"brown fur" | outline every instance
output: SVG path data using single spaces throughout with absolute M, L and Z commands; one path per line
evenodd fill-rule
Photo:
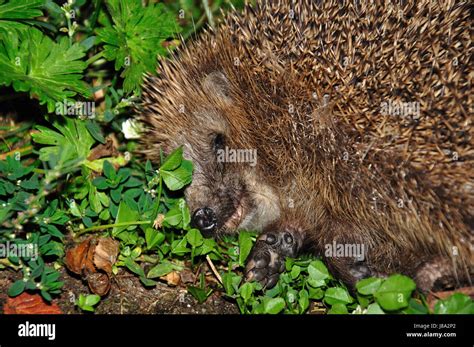
M 373 274 L 400 272 L 423 278 L 415 269 L 440 257 L 450 265 L 447 271 L 468 282 L 473 273 L 474 150 L 472 132 L 472 91 L 470 83 L 473 69 L 470 18 L 471 6 L 466 3 L 422 1 L 363 4 L 305 0 L 265 3 L 246 8 L 243 14 L 231 13 L 217 32 L 209 31 L 177 52 L 175 59 L 162 61 L 158 78 L 148 77 L 141 118 L 149 126 L 143 138 L 145 155 L 158 162 L 160 147 L 166 152 L 179 145 L 185 145 L 185 155 L 194 161 L 196 167 L 193 184 L 185 191 L 191 208 L 210 206 L 219 212 L 221 232 L 234 231 L 222 226 L 241 200 L 247 214 L 253 210 L 254 218 L 239 226 L 262 229 L 274 222 L 298 225 L 309 247 L 323 255 L 325 245 L 333 243 L 364 243 L 368 248 L 367 263 Z M 217 163 L 210 143 L 215 133 L 224 133 L 227 147 L 257 149 L 258 161 L 254 168 L 244 164 L 225 164 L 225 170 Z M 419 118 L 381 114 L 381 104 L 389 101 L 420 102 Z M 352 282 L 346 259 L 327 259 L 330 266 L 344 281 Z

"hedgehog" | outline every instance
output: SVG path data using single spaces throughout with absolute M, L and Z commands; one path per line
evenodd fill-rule
M 335 277 L 352 288 L 361 278 L 399 273 L 411 276 L 422 292 L 440 288 L 454 288 L 471 283 L 473 275 L 474 150 L 471 123 L 472 119 L 471 80 L 473 68 L 470 23 L 471 3 L 450 1 L 354 2 L 298 0 L 260 2 L 227 14 L 216 29 L 208 28 L 192 42 L 185 42 L 167 58 L 159 61 L 158 76 L 145 77 L 143 97 L 138 117 L 145 127 L 141 142 L 142 153 L 153 162 L 159 162 L 161 151 L 167 153 L 182 145 L 184 157 L 194 162 L 193 182 L 183 191 L 192 213 L 192 224 L 206 236 L 220 237 L 235 234 L 244 229 L 259 231 L 245 269 L 246 279 L 258 281 L 266 288 L 274 286 L 285 267 L 285 258 L 310 253 L 322 257 Z

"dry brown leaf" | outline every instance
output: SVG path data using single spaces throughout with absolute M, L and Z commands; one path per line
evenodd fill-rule
M 95 248 L 95 253 L 93 258 L 95 266 L 99 269 L 105 271 L 109 276 L 112 272 L 112 267 L 116 260 L 118 255 L 119 249 L 119 242 L 109 237 L 99 239 L 97 246 Z
M 12 298 L 8 297 L 6 303 L 4 307 L 4 314 L 61 314 L 63 313 L 59 307 L 56 303 L 50 304 L 46 303 L 40 295 L 36 294 L 30 294 L 25 292 L 20 295 L 16 297 Z
M 106 138 L 106 143 L 104 144 L 99 144 L 92 149 L 91 150 L 89 155 L 87 159 L 91 161 L 105 157 L 115 157 L 119 155 L 119 153 L 116 147 L 115 147 L 113 139 L 109 137 Z
M 171 272 L 164 276 L 160 277 L 161 280 L 165 280 L 166 281 L 168 285 L 177 286 L 180 282 L 180 275 L 178 272 L 174 271 Z
M 90 290 L 95 294 L 102 296 L 106 295 L 110 289 L 111 285 L 110 283 L 110 279 L 108 275 L 104 273 L 94 272 L 96 273 L 90 273 L 86 275 L 86 279 L 88 283 Z
M 90 237 L 83 241 L 79 244 L 71 248 L 66 251 L 65 260 L 65 264 L 68 269 L 73 272 L 77 274 L 82 274 L 84 269 L 88 269 L 90 271 L 95 271 L 94 266 L 92 260 L 93 252 L 95 247 L 92 242 L 92 238 Z
M 192 271 L 186 268 L 179 273 L 182 283 L 186 284 L 189 283 L 194 283 L 195 281 L 196 276 L 195 275 Z
M 119 243 L 111 238 L 95 238 L 89 237 L 78 245 L 71 248 L 66 252 L 65 263 L 68 269 L 73 272 L 82 276 L 88 283 L 90 290 L 94 293 L 101 296 L 107 294 L 111 287 L 110 278 L 112 271 L 112 266 L 116 261 L 119 247 Z M 103 272 L 98 272 L 102 270 Z

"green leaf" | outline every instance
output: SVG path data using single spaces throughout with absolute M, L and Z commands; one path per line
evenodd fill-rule
M 50 294 L 45 290 L 41 290 L 40 293 L 45 300 L 49 302 L 53 299 L 52 298 Z
M 141 282 L 147 287 L 152 287 L 156 285 L 158 283 L 155 281 L 142 276 L 139 277 Z
M 191 218 L 189 209 L 184 199 L 182 198 L 178 200 L 178 205 L 182 215 L 182 225 L 183 229 L 184 229 L 188 227 L 191 221 Z
M 403 310 L 403 313 L 410 314 L 429 314 L 429 309 L 423 304 L 418 300 L 414 298 L 410 298 L 408 307 Z
M 308 269 L 309 277 L 307 281 L 309 285 L 315 288 L 321 287 L 325 285 L 326 284 L 326 280 L 330 278 L 330 275 L 327 268 L 322 261 L 318 260 L 314 260 L 316 261 L 313 261 L 309 264 Z
M 174 268 L 173 264 L 166 262 L 157 265 L 150 270 L 147 275 L 147 278 L 155 278 L 163 276 L 173 271 L 175 269 Z
M 251 251 L 253 245 L 252 238 L 252 233 L 244 231 L 239 232 L 239 263 L 242 267 L 244 265 L 247 258 Z
M 37 143 L 49 146 L 41 147 L 39 159 L 43 161 L 49 161 L 52 156 L 59 158 L 61 154 L 65 155 L 61 158 L 65 161 L 73 159 L 81 159 L 85 160 L 90 154 L 90 150 L 95 141 L 94 140 L 87 130 L 83 121 L 79 120 L 75 120 L 65 117 L 63 123 L 55 122 L 53 124 L 55 128 L 59 130 L 58 132 L 42 126 L 37 126 L 38 131 L 40 132 L 32 134 L 33 140 Z
M 87 120 L 85 124 L 86 124 L 86 127 L 93 138 L 103 144 L 105 144 L 106 141 L 102 133 L 102 131 L 100 127 L 97 123 L 96 121 L 88 120 Z
M 199 230 L 197 229 L 190 229 L 186 235 L 186 238 L 189 244 L 193 247 L 197 247 L 203 244 L 203 238 Z
M 144 72 L 155 73 L 157 62 L 156 55 L 164 55 L 166 51 L 162 44 L 167 38 L 171 37 L 181 29 L 176 22 L 174 13 L 167 12 L 164 4 L 154 4 L 150 3 L 144 8 L 140 0 L 108 0 L 107 7 L 113 22 L 96 31 L 98 39 L 104 43 L 104 57 L 109 60 L 115 60 L 115 70 L 124 69 L 121 75 L 125 80 L 123 86 L 125 92 L 133 91 L 139 92 Z
M 311 299 L 318 300 L 322 299 L 324 297 L 325 291 L 321 288 L 314 288 L 310 287 L 308 288 L 309 294 L 309 296 Z
M 293 280 L 297 278 L 300 275 L 301 271 L 301 267 L 297 265 L 294 265 L 291 270 L 290 275 Z
M 415 282 L 409 278 L 403 275 L 395 274 L 386 279 L 379 288 L 374 294 L 377 303 L 385 310 L 391 311 L 400 309 L 408 306 L 408 301 L 411 297 L 411 293 L 415 290 L 416 286 Z
M 100 300 L 100 296 L 95 294 L 91 295 L 87 295 L 87 297 L 85 299 L 85 305 L 89 306 L 93 306 L 97 304 Z
M 439 314 L 474 314 L 474 301 L 468 296 L 464 294 L 460 293 L 456 293 L 452 295 L 447 299 L 443 300 L 439 300 L 435 305 L 434 309 L 434 313 Z
M 31 27 L 24 31 L 8 33 L 8 38 L 0 39 L 0 85 L 11 86 L 18 92 L 29 92 L 32 98 L 38 98 L 41 104 L 47 104 L 48 112 L 53 112 L 59 106 L 62 115 L 63 102 L 69 100 L 77 94 L 87 97 L 91 97 L 91 93 L 85 82 L 81 80 L 83 72 L 87 65 L 82 59 L 85 55 L 84 48 L 78 43 L 71 45 L 65 36 L 56 43 L 37 29 Z
M 322 261 L 318 260 L 315 260 L 310 263 L 308 267 L 308 271 L 310 278 L 317 280 L 325 280 L 329 278 L 330 276 L 327 268 Z
M 109 161 L 104 161 L 103 166 L 103 170 L 105 177 L 106 177 L 111 180 L 115 180 L 116 176 L 115 168 L 113 166 Z
M 165 223 L 171 226 L 175 226 L 175 227 L 179 226 L 182 221 L 182 213 L 180 210 L 178 205 L 174 205 L 165 215 L 164 222 Z
M 172 171 L 178 168 L 181 164 L 183 160 L 183 147 L 181 146 L 176 149 L 169 155 L 168 155 L 159 170 Z
M 131 271 L 139 276 L 141 276 L 145 277 L 145 275 L 143 269 L 135 262 L 130 258 L 126 258 L 124 262 L 125 266 Z
M 365 278 L 367 279 L 363 279 L 356 284 L 356 288 L 360 294 L 365 295 L 373 295 L 379 288 L 382 283 L 383 280 L 379 278 Z
M 239 289 L 239 293 L 242 298 L 243 298 L 244 302 L 248 302 L 251 297 L 253 293 L 254 288 L 252 283 L 247 282 L 242 285 L 243 286 Z
M 201 255 L 205 255 L 211 252 L 216 251 L 217 242 L 213 239 L 207 238 L 205 238 L 203 242 L 201 253 Z
M 264 313 L 271 314 L 276 314 L 282 311 L 285 306 L 285 302 L 283 298 L 277 297 L 279 298 L 272 298 L 265 302 L 264 305 Z
M 298 301 L 300 309 L 300 312 L 303 313 L 309 308 L 309 294 L 307 290 L 303 289 L 299 291 L 298 298 L 299 296 Z
M 377 303 L 371 303 L 367 308 L 367 309 L 366 313 L 369 314 L 385 314 L 385 313 L 380 307 Z
M 187 243 L 187 239 L 185 238 L 184 238 L 180 240 L 175 240 L 172 244 L 172 252 L 173 254 L 182 255 L 189 252 L 190 250 L 190 249 L 186 247 Z
M 0 5 L 0 20 L 9 19 L 26 19 L 31 18 L 38 17 L 43 15 L 41 8 L 44 4 L 45 0 L 11 0 L 6 3 Z
M 165 239 L 165 237 L 164 233 L 160 232 L 157 231 L 152 228 L 147 228 L 145 231 L 145 238 L 148 250 L 149 249 L 150 249 L 157 245 L 161 244 Z
M 191 162 L 187 160 L 183 160 L 180 167 L 172 171 L 160 170 L 160 173 L 167 187 L 172 191 L 180 190 L 181 189 L 188 184 L 191 183 L 192 179 L 193 166 Z
M 137 221 L 139 216 L 138 212 L 132 209 L 123 201 L 121 201 L 119 206 L 117 216 L 115 220 L 115 224 L 117 224 L 127 222 Z M 114 227 L 112 230 L 112 236 L 116 236 L 122 232 L 130 226 L 123 226 L 121 227 Z
M 63 238 L 64 236 L 56 226 L 49 224 L 44 226 L 43 227 L 42 225 L 41 230 L 47 232 L 53 236 L 60 238 Z
M 16 281 L 10 286 L 10 287 L 8 290 L 8 294 L 10 297 L 14 297 L 20 294 L 24 291 L 26 284 L 26 282 L 21 279 Z
M 224 288 L 227 294 L 228 295 L 232 296 L 237 290 L 238 292 L 238 287 L 242 279 L 242 277 L 232 272 L 227 272 L 223 274 L 222 275 L 222 279 Z
M 330 314 L 348 314 L 348 311 L 346 305 L 342 303 L 334 303 L 336 304 L 332 305 L 331 309 L 329 309 L 327 313 Z
M 102 190 L 108 188 L 108 183 L 106 178 L 102 176 L 94 178 L 92 182 L 94 186 L 98 187 L 97 188 Z
M 200 304 L 206 301 L 209 296 L 211 295 L 213 290 L 211 289 L 206 290 L 206 289 L 193 286 L 188 286 L 188 292 L 194 296 L 198 301 Z
M 94 307 L 100 300 L 100 296 L 96 295 L 97 294 L 88 295 L 80 294 L 78 299 L 76 300 L 76 304 L 84 311 L 94 312 Z
M 93 186 L 90 187 L 89 196 L 89 201 L 91 209 L 97 214 L 99 214 L 102 210 L 102 205 L 97 194 L 97 191 L 95 187 Z
M 17 30 L 25 30 L 29 28 L 25 23 L 29 23 L 24 19 L 30 19 L 44 15 L 41 10 L 44 4 L 45 0 L 11 0 L 5 3 L 3 0 L 0 3 L 0 34 L 7 34 L 12 31 Z
M 327 289 L 324 297 L 324 301 L 330 305 L 334 305 L 338 303 L 346 305 L 347 304 L 349 304 L 353 302 L 353 298 L 351 297 L 346 289 L 341 287 L 333 287 Z

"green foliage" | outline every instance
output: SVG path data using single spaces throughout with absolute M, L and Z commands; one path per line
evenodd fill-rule
M 115 70 L 124 69 L 121 75 L 124 79 L 124 88 L 125 92 L 139 91 L 144 72 L 154 73 L 156 65 L 156 55 L 164 55 L 166 51 L 162 44 L 167 39 L 173 36 L 180 31 L 173 14 L 168 12 L 163 4 L 153 4 L 143 7 L 141 0 L 106 0 L 107 8 L 113 22 L 105 21 L 105 27 L 97 30 L 98 38 L 105 44 L 103 53 L 106 59 L 115 61 Z
M 43 161 L 49 161 L 53 157 L 59 157 L 61 151 L 67 152 L 63 160 L 67 161 L 76 158 L 85 160 L 88 156 L 91 148 L 95 141 L 86 128 L 85 122 L 68 118 L 64 118 L 65 124 L 60 124 L 58 121 L 53 123 L 54 127 L 58 129 L 59 133 L 43 126 L 39 126 L 36 128 L 40 131 L 32 135 L 34 141 L 39 144 L 48 145 L 41 148 L 39 152 L 39 159 Z
M 33 18 L 43 15 L 42 8 L 45 2 L 44 0 L 12 0 L 5 2 L 0 0 L 0 35 L 17 30 L 23 30 L 28 28 L 26 23 Z
M 464 294 L 460 293 L 455 293 L 445 300 L 441 300 L 437 302 L 434 309 L 434 313 L 439 314 L 474 314 L 474 301 L 468 296 Z
M 98 304 L 100 301 L 100 296 L 95 294 L 91 295 L 85 295 L 81 293 L 79 297 L 75 302 L 78 307 L 82 310 L 85 311 L 92 312 L 96 311 L 94 306 Z
M 0 85 L 12 85 L 15 91 L 29 92 L 32 97 L 38 98 L 41 104 L 47 104 L 48 112 L 53 112 L 55 108 L 55 102 L 61 102 L 79 94 L 89 98 L 91 94 L 81 75 L 88 64 L 81 60 L 85 55 L 85 48 L 78 43 L 71 45 L 65 36 L 57 43 L 52 40 L 35 28 L 29 28 L 22 32 L 9 32 L 3 35 L 0 45 Z

